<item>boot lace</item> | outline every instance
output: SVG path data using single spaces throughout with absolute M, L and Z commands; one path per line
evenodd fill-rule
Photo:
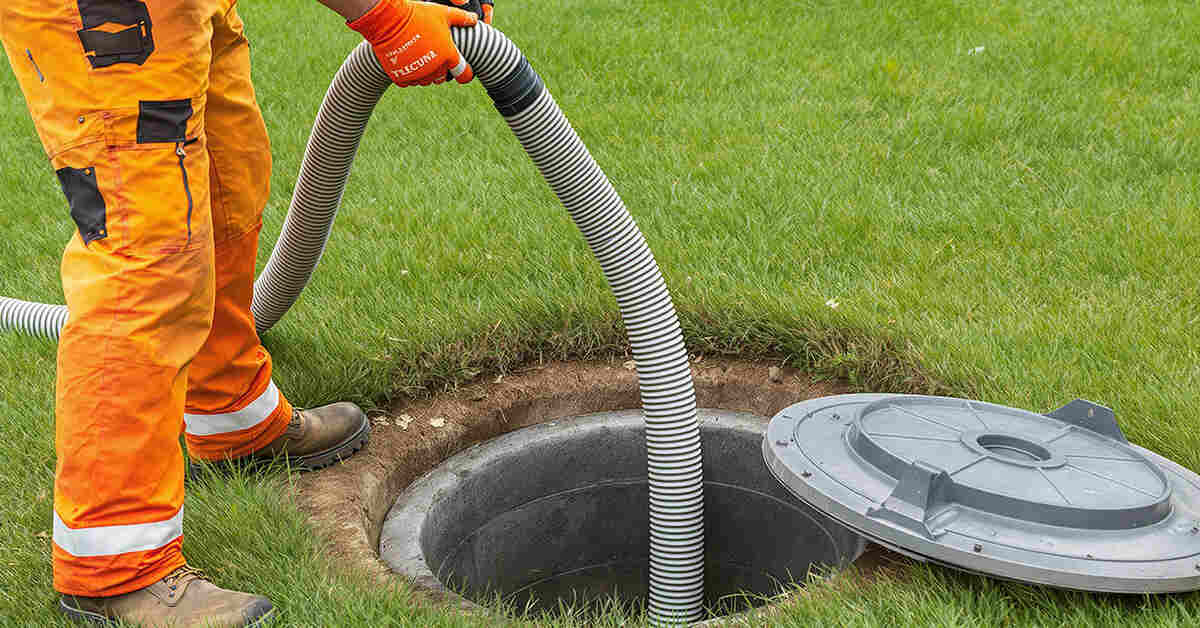
M 203 580 L 208 580 L 208 578 L 201 569 L 195 568 L 188 565 L 184 565 L 165 577 L 163 581 L 170 591 L 175 592 L 181 585 L 196 579 Z
M 299 409 L 294 408 L 293 413 L 285 432 L 288 437 L 295 438 L 299 438 L 303 432 L 304 421 Z

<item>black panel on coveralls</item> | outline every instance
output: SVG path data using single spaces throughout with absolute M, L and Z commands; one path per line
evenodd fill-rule
M 139 111 L 137 127 L 137 143 L 174 143 L 186 141 L 187 122 L 194 113 L 190 99 L 164 101 L 139 101 Z
M 94 167 L 79 169 L 66 167 L 56 171 L 62 189 L 70 205 L 70 213 L 78 228 L 85 245 L 93 241 L 107 237 L 106 222 L 106 204 L 99 190 Z
M 146 3 L 134 0 L 77 0 L 83 28 L 76 32 L 86 53 L 95 53 L 87 56 L 93 68 L 100 68 L 122 63 L 143 64 L 154 50 L 151 19 Z M 98 29 L 105 24 L 114 24 L 127 27 L 114 32 Z

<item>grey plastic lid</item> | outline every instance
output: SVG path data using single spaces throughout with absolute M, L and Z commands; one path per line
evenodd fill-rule
M 812 399 L 786 408 L 771 420 L 762 446 L 769 469 L 793 494 L 876 542 L 915 557 L 994 576 L 1073 589 L 1129 593 L 1174 592 L 1200 589 L 1200 476 L 1125 439 L 1110 409 L 1080 399 L 1046 415 L 982 402 L 951 398 L 907 395 L 855 394 Z

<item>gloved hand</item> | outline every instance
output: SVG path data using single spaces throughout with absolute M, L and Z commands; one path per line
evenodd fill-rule
M 376 6 L 347 26 L 357 31 L 372 45 L 376 56 L 395 84 L 401 87 L 439 83 L 452 76 L 460 83 L 469 83 L 473 77 L 473 71 L 456 47 L 450 36 L 449 26 L 474 26 L 478 20 L 476 15 L 459 9 L 413 0 L 380 0 Z
M 447 6 L 456 7 L 475 14 L 487 24 L 491 25 L 494 8 L 494 4 L 493 0 L 426 0 Z

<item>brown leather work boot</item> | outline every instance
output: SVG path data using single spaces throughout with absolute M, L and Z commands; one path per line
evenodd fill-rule
M 369 422 L 365 414 L 357 405 L 347 402 L 341 402 L 305 410 L 295 410 L 286 431 L 278 438 L 254 454 L 255 458 L 263 459 L 283 454 L 291 465 L 302 470 L 316 470 L 348 457 L 366 445 L 369 434 Z
M 208 628 L 222 628 L 263 626 L 273 618 L 274 608 L 270 601 L 264 597 L 219 588 L 207 579 L 201 571 L 185 565 L 148 587 L 121 595 L 109 597 L 90 597 L 63 595 L 60 601 L 60 609 L 74 620 L 103 624 L 130 623 L 147 628 L 201 626 Z

